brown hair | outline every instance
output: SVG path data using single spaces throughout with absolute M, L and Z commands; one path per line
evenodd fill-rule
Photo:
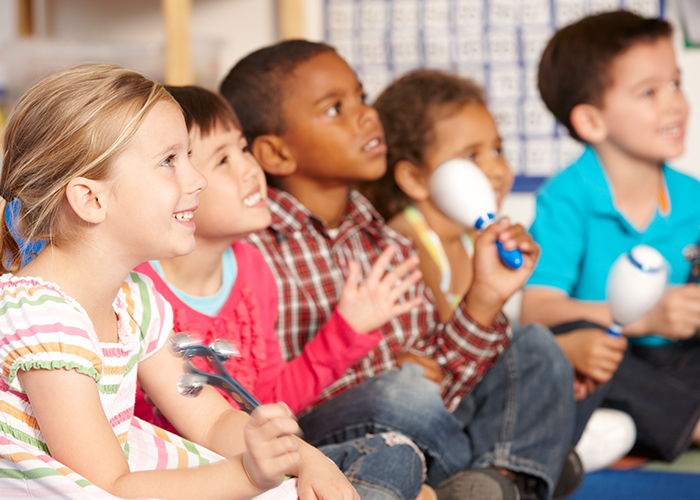
M 435 142 L 434 128 L 437 121 L 458 111 L 465 105 L 473 102 L 484 105 L 486 101 L 482 89 L 471 80 L 441 71 L 420 69 L 409 73 L 394 82 L 382 92 L 374 104 L 384 127 L 387 146 L 387 171 L 381 179 L 361 186 L 362 190 L 384 218 L 389 219 L 408 205 L 411 201 L 395 181 L 394 173 L 397 163 L 404 160 L 419 166 L 424 164 L 425 151 Z
M 7 201 L 17 199 L 21 205 L 14 219 L 14 225 L 20 238 L 24 240 L 48 240 L 55 245 L 71 237 L 76 229 L 69 226 L 63 204 L 66 186 L 72 178 L 81 177 L 100 180 L 110 177 L 112 161 L 122 152 L 156 102 L 173 99 L 162 86 L 138 73 L 110 64 L 89 64 L 67 70 L 45 79 L 30 89 L 19 101 L 7 120 L 4 135 L 3 167 L 0 176 L 0 188 L 6 198 L 2 205 L 4 213 Z M 4 215 L 0 223 L 0 271 L 15 271 L 22 266 L 20 247 L 10 231 Z
M 219 123 L 227 130 L 234 128 L 242 130 L 240 121 L 228 102 L 220 95 L 201 87 L 195 86 L 165 86 L 167 90 L 182 108 L 185 118 L 187 128 L 190 132 L 193 126 L 197 126 L 201 135 L 206 137 Z
M 598 107 L 602 106 L 604 92 L 613 83 L 609 74 L 612 61 L 622 53 L 638 43 L 650 43 L 662 38 L 669 38 L 673 29 L 668 22 L 661 19 L 644 18 L 627 11 L 614 11 L 587 17 L 558 31 L 547 44 L 542 56 L 538 73 L 538 87 L 543 100 L 555 117 L 566 127 L 573 138 L 580 140 L 570 121 L 570 113 L 577 104 L 590 104 Z

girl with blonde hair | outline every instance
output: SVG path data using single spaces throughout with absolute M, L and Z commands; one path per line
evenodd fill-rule
M 329 498 L 354 499 L 358 495 L 337 468 L 317 450 L 297 438 L 298 427 L 286 405 L 262 405 L 249 416 L 231 407 L 214 389 L 206 387 L 197 399 L 184 398 L 176 390 L 183 363 L 163 347 L 173 327 L 172 310 L 148 278 L 130 271 L 143 261 L 181 256 L 194 249 L 193 213 L 206 182 L 188 159 L 189 139 L 182 112 L 162 86 L 138 74 L 113 65 L 84 65 L 55 75 L 34 86 L 19 102 L 6 123 L 0 193 L 5 202 L 16 200 L 21 205 L 14 221 L 20 240 L 46 239 L 47 244 L 30 263 L 22 266 L 19 246 L 3 217 L 0 223 L 2 275 L 0 285 L 0 497 L 143 498 L 250 498 L 279 485 L 287 474 L 297 476 L 301 499 Z M 137 382 L 147 391 L 163 413 L 191 443 L 133 418 Z

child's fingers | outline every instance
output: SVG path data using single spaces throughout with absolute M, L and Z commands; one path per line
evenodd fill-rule
M 517 248 L 526 253 L 530 252 L 534 247 L 533 239 L 519 223 L 508 227 L 498 233 L 498 239 L 506 250 L 513 250 Z
M 417 284 L 421 280 L 422 276 L 422 272 L 419 270 L 414 270 L 411 274 L 400 281 L 396 284 L 397 280 L 392 281 L 395 285 L 390 291 L 389 297 L 394 303 L 400 297 L 404 295 L 409 289 Z
M 300 431 L 298 424 L 294 419 L 287 417 L 279 417 L 269 420 L 255 430 L 262 439 L 271 440 L 287 435 L 293 435 Z
M 267 472 L 270 476 L 283 475 L 301 461 L 302 457 L 301 453 L 297 451 L 293 451 L 287 453 L 281 454 L 272 458 L 267 459 L 267 463 L 266 466 Z
M 396 252 L 396 247 L 390 244 L 382 253 L 371 268 L 370 272 L 364 282 L 369 284 L 379 282 L 386 272 L 386 270 L 393 257 Z
M 419 257 L 415 255 L 396 265 L 391 271 L 387 272 L 381 280 L 384 283 L 388 283 L 391 287 L 419 265 L 420 261 Z
M 419 297 L 415 297 L 409 301 L 404 302 L 395 304 L 393 308 L 392 307 L 392 312 L 394 317 L 399 316 L 408 312 L 412 309 L 421 305 L 423 300 Z
M 291 435 L 283 435 L 272 440 L 266 443 L 265 450 L 266 455 L 270 458 L 282 456 L 286 454 L 299 452 L 299 440 L 295 437 Z
M 245 425 L 251 430 L 260 434 L 257 434 L 265 439 L 272 439 L 278 436 L 286 434 L 295 434 L 300 431 L 298 424 L 291 410 L 284 404 L 271 404 L 259 406 L 253 411 L 249 420 Z
M 501 233 L 507 231 L 510 226 L 510 221 L 506 218 L 504 218 L 486 228 L 477 238 L 475 242 L 475 246 L 482 247 L 495 244 L 496 241 Z
M 285 403 L 277 403 L 273 404 L 267 404 L 256 407 L 250 415 L 250 421 L 263 423 L 268 420 L 279 417 L 293 417 L 293 414 L 289 408 Z
M 358 287 L 360 273 L 358 264 L 354 261 L 349 261 L 348 264 L 348 276 L 347 276 L 344 288 L 354 289 Z

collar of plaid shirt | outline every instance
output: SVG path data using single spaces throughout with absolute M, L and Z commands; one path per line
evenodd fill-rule
M 268 187 L 269 206 L 272 216 L 270 228 L 279 233 L 286 234 L 301 230 L 307 224 L 312 224 L 327 235 L 328 229 L 324 220 L 312 212 L 295 198 L 287 192 L 270 187 Z M 381 228 L 385 226 L 385 221 L 368 200 L 356 190 L 350 190 L 348 208 L 339 227 L 339 237 L 352 228 L 358 228 L 368 231 L 374 236 L 381 237 Z

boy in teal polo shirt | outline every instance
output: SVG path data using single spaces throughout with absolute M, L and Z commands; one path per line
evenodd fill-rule
M 594 328 L 576 329 L 556 337 L 578 374 L 580 396 L 589 395 L 585 403 L 591 411 L 598 403 L 630 413 L 637 427 L 637 448 L 669 461 L 700 439 L 700 345 L 696 333 L 700 327 L 700 286 L 686 283 L 691 265 L 683 258 L 683 249 L 700 240 L 700 182 L 669 168 L 664 161 L 682 155 L 688 105 L 680 89 L 680 74 L 672 45 L 670 24 L 662 20 L 643 18 L 621 11 L 588 17 L 556 33 L 545 50 L 539 69 L 539 89 L 548 107 L 574 138 L 588 144 L 582 156 L 572 165 L 546 183 L 538 194 L 535 220 L 530 231 L 542 248 L 540 260 L 523 293 L 522 322 L 539 322 L 551 327 L 578 322 Z M 605 297 L 606 277 L 616 257 L 642 242 L 659 250 L 669 263 L 671 284 L 659 304 L 641 319 L 624 327 L 624 337 L 616 338 L 603 331 L 613 322 Z

